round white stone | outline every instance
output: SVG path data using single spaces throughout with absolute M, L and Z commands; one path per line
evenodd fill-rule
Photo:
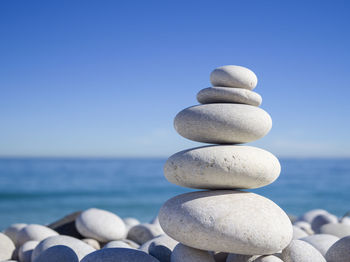
M 221 252 L 235 253 L 251 255 L 252 254 L 270 254 L 278 252 L 288 245 L 292 238 L 293 231 L 291 223 L 288 217 L 283 210 L 270 200 L 256 194 L 248 192 L 228 190 L 218 190 L 214 191 L 200 191 L 183 194 L 170 199 L 163 205 L 159 213 L 159 217 L 160 223 L 164 231 L 172 238 L 188 246 L 199 249 Z
M 19 249 L 18 254 L 19 260 L 22 262 L 31 262 L 31 259 L 32 253 L 35 248 L 39 243 L 38 241 L 28 241 L 22 245 Z
M 256 87 L 258 81 L 256 75 L 249 69 L 241 66 L 231 65 L 227 65 L 225 66 L 219 67 L 213 70 L 210 76 L 210 80 L 213 86 L 233 87 L 238 88 L 242 88 L 252 90 Z
M 57 236 L 58 234 L 57 232 L 45 226 L 34 224 L 30 224 L 23 228 L 17 233 L 16 237 L 16 241 L 20 247 L 22 245 L 26 242 L 32 240 L 36 241 L 40 241 L 39 242 L 49 237 L 53 236 Z
M 350 236 L 350 225 L 342 223 L 330 223 L 332 224 L 327 224 L 323 225 L 320 229 L 320 233 L 324 234 L 328 234 L 336 236 L 340 238 L 342 238 L 346 236 Z
M 292 240 L 292 242 L 282 251 L 282 255 L 281 257 L 284 262 L 326 262 L 325 258 L 322 255 L 319 251 L 310 244 L 304 241 L 300 240 Z
M 17 224 L 12 224 L 12 225 L 5 229 L 3 233 L 9 237 L 13 242 L 17 247 L 17 242 L 16 237 L 18 232 L 22 229 L 27 226 L 27 224 L 21 223 L 15 223 Z
M 171 262 L 215 262 L 213 255 L 206 251 L 193 248 L 190 247 L 179 243 L 174 249 L 171 255 Z
M 188 139 L 199 142 L 221 144 L 227 144 L 244 143 L 253 141 L 263 137 L 269 132 L 272 126 L 272 122 L 271 118 L 267 112 L 260 108 L 253 106 L 241 104 L 228 104 L 218 103 L 216 104 L 209 104 L 193 106 L 185 109 L 178 113 L 174 121 L 174 125 L 177 132 L 182 136 Z
M 91 208 L 81 213 L 79 217 L 75 220 L 76 227 L 79 233 L 85 237 L 95 239 L 101 242 L 106 242 L 114 240 L 124 239 L 127 233 L 126 227 L 122 219 L 118 216 L 111 212 L 95 208 Z
M 327 262 L 349 262 L 350 260 L 350 236 L 345 236 L 347 237 L 342 238 L 336 242 L 336 243 L 331 246 L 326 254 L 326 258 Z
M 32 254 L 32 261 L 34 261 L 39 255 L 50 247 L 62 245 L 71 248 L 77 255 L 80 261 L 84 256 L 96 250 L 94 248 L 80 240 L 69 236 L 59 235 L 57 236 L 50 237 L 42 241 L 37 245 Z
M 107 249 L 102 249 L 94 252 L 88 255 L 81 260 L 81 262 L 116 262 L 120 261 L 125 262 L 159 262 L 157 259 L 151 256 L 144 252 L 138 250 L 126 248 L 105 248 Z
M 306 242 L 310 244 L 314 247 L 324 256 L 325 256 L 328 250 L 333 244 L 339 240 L 339 238 L 335 236 L 326 234 L 317 234 L 309 236 L 301 239 L 299 239 Z
M 262 97 L 258 93 L 245 89 L 238 88 L 220 87 L 211 87 L 200 90 L 197 96 L 197 101 L 202 104 L 219 103 L 233 103 L 246 104 L 254 106 L 260 106 L 262 102 Z
M 79 262 L 79 260 L 75 252 L 70 248 L 66 246 L 62 245 L 57 245 L 59 246 L 54 246 L 47 249 L 40 254 L 33 262 Z
M 0 261 L 2 261 L 7 260 L 12 258 L 12 255 L 15 250 L 15 246 L 11 239 L 6 235 L 0 232 Z
M 281 170 L 280 164 L 277 158 L 269 152 L 259 148 L 248 146 L 241 146 L 221 145 L 219 146 L 209 146 L 190 149 L 179 152 L 171 156 L 167 161 L 164 167 L 164 174 L 168 181 L 177 185 L 191 188 L 210 189 L 256 188 L 262 187 L 270 184 L 278 178 Z

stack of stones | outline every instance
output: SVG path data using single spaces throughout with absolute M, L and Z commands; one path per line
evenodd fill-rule
M 230 65 L 217 68 L 211 73 L 210 80 L 213 87 L 202 89 L 196 97 L 201 104 L 184 109 L 175 118 L 174 125 L 177 132 L 184 137 L 194 141 L 212 144 L 218 144 L 189 149 L 176 153 L 167 160 L 164 170 L 166 178 L 171 182 L 180 186 L 206 190 L 191 192 L 176 196 L 168 200 L 162 207 L 159 214 L 160 224 L 166 234 L 181 243 L 182 247 L 175 248 L 173 257 L 176 257 L 176 250 L 191 249 L 230 253 L 248 255 L 266 255 L 278 253 L 282 250 L 291 242 L 293 233 L 291 222 L 283 210 L 272 201 L 259 195 L 236 189 L 251 189 L 265 186 L 275 181 L 279 175 L 281 169 L 278 159 L 270 153 L 257 147 L 236 145 L 253 141 L 263 137 L 268 133 L 272 126 L 272 121 L 268 113 L 258 107 L 263 100 L 260 95 L 252 91 L 257 84 L 257 77 L 252 71 L 244 67 Z M 185 252 L 187 257 L 186 261 L 192 261 Z

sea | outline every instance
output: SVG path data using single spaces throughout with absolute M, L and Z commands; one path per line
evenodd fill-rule
M 168 199 L 176 195 L 194 190 L 174 185 L 168 182 L 163 175 L 163 167 L 166 159 L 156 158 L 118 158 L 114 159 L 68 158 L 0 158 L 0 231 L 13 223 L 27 223 L 48 224 L 74 211 L 83 210 L 94 207 L 111 211 L 122 217 L 134 217 L 143 222 L 148 222 L 156 216 L 162 204 Z M 249 190 L 271 199 L 288 213 L 297 216 L 311 209 L 322 208 L 339 216 L 343 215 L 350 210 L 350 159 L 294 159 L 280 158 L 282 169 L 280 177 L 272 184 L 259 189 Z

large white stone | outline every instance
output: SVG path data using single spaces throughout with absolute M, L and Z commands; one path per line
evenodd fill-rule
M 200 90 L 197 95 L 197 99 L 199 103 L 203 104 L 218 103 L 233 103 L 246 104 L 254 106 L 260 106 L 262 102 L 262 97 L 258 93 L 245 89 L 238 88 L 220 87 L 211 87 Z
M 350 225 L 342 223 L 329 223 L 331 224 L 326 224 L 321 227 L 320 229 L 320 233 L 324 234 L 328 234 L 336 236 L 340 238 L 342 238 L 346 236 L 350 236 Z
M 0 261 L 2 261 L 7 260 L 12 258 L 12 255 L 15 250 L 15 246 L 11 239 L 6 235 L 0 232 Z
M 174 249 L 171 255 L 171 262 L 215 262 L 213 255 L 206 251 L 193 248 L 190 247 L 179 243 Z
M 57 245 L 59 246 L 54 246 L 49 248 L 44 251 L 34 260 L 31 262 L 79 262 L 79 260 L 75 252 L 70 248 L 66 246 L 62 245 Z
M 23 245 L 25 242 L 33 240 L 35 241 L 39 241 L 39 242 L 49 237 L 53 236 L 57 236 L 58 234 L 57 232 L 45 226 L 40 225 L 36 224 L 30 224 L 23 228 L 17 233 L 16 237 L 16 241 L 19 246 Z
M 180 135 L 188 139 L 199 142 L 221 144 L 229 144 L 250 142 L 264 137 L 270 130 L 272 126 L 272 120 L 268 113 L 258 107 L 241 104 L 228 104 L 218 103 L 216 104 L 209 104 L 193 106 L 183 110 L 176 115 L 174 122 L 175 129 Z
M 350 236 L 345 236 L 347 237 L 342 238 L 335 243 L 331 246 L 326 254 L 326 256 L 327 262 L 349 262 L 350 260 Z
M 29 262 L 33 261 L 31 259 L 32 253 L 35 248 L 39 243 L 38 241 L 28 241 L 22 245 L 19 249 L 18 254 L 19 260 L 22 262 Z
M 17 234 L 20 230 L 27 226 L 27 224 L 21 223 L 15 223 L 17 224 L 12 224 L 12 225 L 5 229 L 3 233 L 9 237 L 13 242 L 17 247 L 17 239 L 16 241 Z
M 279 251 L 288 245 L 292 238 L 293 231 L 291 223 L 288 217 L 280 207 L 270 200 L 256 194 L 248 192 L 228 190 L 218 190 L 214 191 L 200 191 L 183 194 L 170 199 L 163 205 L 159 213 L 159 217 L 160 223 L 164 231 L 172 238 L 188 246 L 199 249 L 232 253 L 247 254 L 272 254 Z
M 94 208 L 91 208 L 81 213 L 79 217 L 75 220 L 76 227 L 80 234 L 88 238 L 92 238 L 97 240 L 101 242 L 105 242 L 122 239 L 126 237 L 127 231 L 126 227 L 123 221 L 120 217 L 113 213 L 108 211 Z
M 32 254 L 32 261 L 33 261 L 43 252 L 49 248 L 55 246 L 63 245 L 68 247 L 72 249 L 77 255 L 80 261 L 80 259 L 81 259 L 88 254 L 94 251 L 95 251 L 95 249 L 89 245 L 78 239 L 69 236 L 60 235 L 56 236 L 50 237 L 42 241 L 37 245 Z
M 166 178 L 172 183 L 185 187 L 205 189 L 220 189 L 243 188 L 256 188 L 265 186 L 276 180 L 280 173 L 281 168 L 278 159 L 269 152 L 259 148 L 248 146 L 238 146 L 223 145 L 219 146 L 209 146 L 190 149 L 179 152 L 171 156 L 167 161 L 164 167 L 164 173 Z
M 317 234 L 309 236 L 301 239 L 299 239 L 306 242 L 310 244 L 314 247 L 324 256 L 325 256 L 328 250 L 333 244 L 339 240 L 339 238 L 335 236 L 326 234 Z
M 249 69 L 245 67 L 233 65 L 222 66 L 217 68 L 213 70 L 210 76 L 210 80 L 213 86 L 234 87 L 238 88 L 242 88 L 251 90 L 255 88 L 258 81 L 256 75 Z
M 300 240 L 292 240 L 292 242 L 282 251 L 282 255 L 281 257 L 284 262 L 326 262 L 325 258 L 322 255 L 319 251 L 310 244 L 304 241 Z
M 81 262 L 135 262 L 159 262 L 157 259 L 151 256 L 144 252 L 138 250 L 126 248 L 105 248 L 107 249 L 102 249 L 94 252 L 88 255 L 81 260 Z

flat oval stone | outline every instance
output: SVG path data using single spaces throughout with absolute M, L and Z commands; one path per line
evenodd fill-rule
M 108 211 L 94 208 L 91 208 L 81 213 L 75 222 L 77 229 L 81 235 L 88 238 L 92 238 L 97 240 L 101 242 L 106 242 L 114 240 L 118 240 L 126 237 L 127 231 L 126 227 L 123 221 L 120 217 L 113 213 Z
M 12 258 L 12 255 L 15 250 L 15 246 L 11 239 L 6 235 L 0 232 L 0 261 L 4 261 Z
M 350 260 L 350 236 L 349 236 L 342 238 L 332 245 L 329 249 L 326 254 L 326 258 L 327 262 L 349 262 Z
M 332 245 L 339 240 L 339 238 L 335 236 L 326 234 L 317 234 L 309 236 L 299 239 L 310 244 L 314 247 L 324 256 L 325 256 L 327 252 Z
M 185 109 L 178 113 L 174 121 L 174 125 L 177 132 L 182 136 L 188 139 L 199 142 L 219 144 L 233 144 L 250 142 L 264 137 L 270 130 L 272 126 L 272 120 L 268 113 L 260 108 L 254 106 L 239 104 L 227 104 L 219 103 L 217 104 L 209 104 L 193 106 Z
M 66 246 L 62 245 L 57 245 L 59 246 L 54 246 L 49 248 L 40 254 L 40 256 L 36 258 L 33 262 L 79 262 L 79 260 L 77 256 L 74 251 L 70 248 Z
M 188 246 L 199 249 L 221 252 L 236 253 L 249 255 L 264 254 L 270 254 L 278 252 L 288 245 L 292 238 L 293 231 L 291 223 L 288 217 L 280 207 L 270 200 L 254 193 L 240 191 L 226 190 L 216 190 L 214 191 L 198 191 L 179 195 L 168 200 L 161 208 L 159 214 L 159 221 L 164 231 L 172 238 Z
M 53 236 L 57 236 L 58 234 L 57 232 L 45 226 L 40 225 L 36 224 L 30 224 L 23 228 L 17 233 L 16 237 L 16 241 L 19 246 L 23 245 L 25 242 L 33 240 L 35 241 L 39 241 L 39 242 L 49 237 Z
M 278 178 L 281 169 L 280 164 L 277 158 L 269 152 L 259 148 L 248 146 L 241 146 L 222 145 L 218 146 L 209 146 L 190 149 L 179 152 L 171 156 L 167 161 L 164 167 L 164 174 L 168 181 L 177 185 L 191 188 L 208 189 L 223 189 L 246 188 L 258 188 L 270 184 Z
M 254 106 L 260 106 L 262 102 L 262 97 L 258 93 L 245 89 L 238 88 L 220 87 L 211 87 L 200 90 L 197 95 L 197 99 L 199 103 L 203 104 L 218 103 L 233 103 L 246 104 Z
M 81 259 L 88 254 L 94 251 L 95 251 L 95 249 L 81 240 L 69 236 L 59 235 L 57 236 L 53 236 L 46 239 L 42 241 L 37 245 L 32 254 L 32 261 L 33 261 L 43 252 L 49 248 L 54 246 L 63 245 L 68 247 L 72 249 L 77 255 L 80 261 L 80 259 Z
M 171 262 L 215 262 L 213 255 L 208 252 L 208 251 L 196 249 L 179 243 L 174 249 L 171 255 Z
M 326 262 L 325 258 L 322 255 L 319 251 L 310 244 L 301 240 L 294 240 L 282 251 L 282 255 L 281 257 L 284 262 L 297 262 L 295 261 L 302 262 Z
M 159 262 L 157 259 L 151 256 L 144 252 L 138 250 L 125 248 L 105 248 L 107 249 L 102 249 L 94 252 L 88 255 L 81 260 L 81 262 L 142 262 Z
M 256 87 L 258 81 L 256 75 L 249 69 L 245 67 L 233 65 L 222 66 L 217 68 L 213 70 L 210 76 L 210 80 L 213 86 L 233 87 L 238 88 L 242 88 L 252 90 Z

